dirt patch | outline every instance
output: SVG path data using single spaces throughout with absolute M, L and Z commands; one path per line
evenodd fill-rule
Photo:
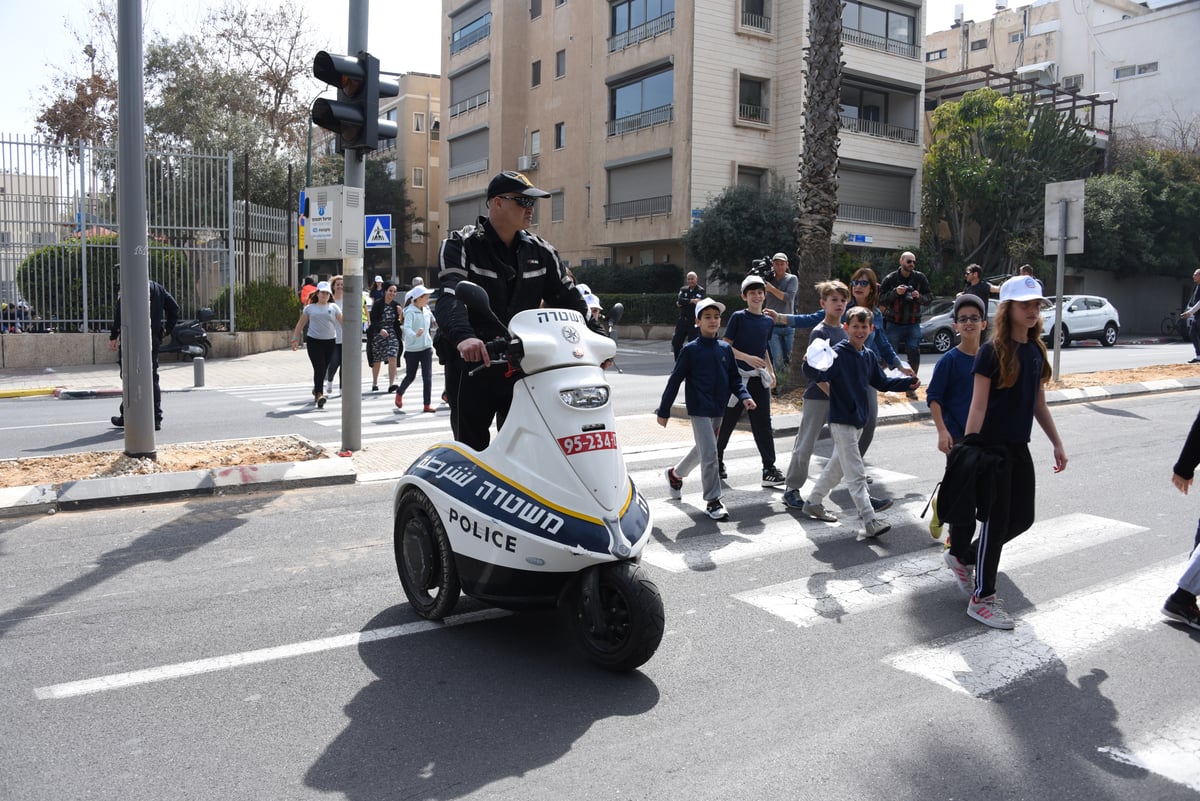
M 67 481 L 106 477 L 174 472 L 232 466 L 306 461 L 326 456 L 324 449 L 292 435 L 241 440 L 160 445 L 156 451 L 157 459 L 128 457 L 121 451 L 102 451 L 16 459 L 0 461 L 0 487 L 59 484 Z
M 1051 382 L 1047 385 L 1050 390 L 1138 383 L 1155 380 L 1194 377 L 1200 377 L 1200 364 L 1168 364 L 1119 370 L 1069 374 L 1061 375 L 1059 382 Z M 801 409 L 803 389 L 799 389 L 773 399 L 772 414 L 795 413 Z M 881 393 L 879 397 L 880 406 L 910 402 L 903 393 Z M 922 405 L 925 401 L 925 386 L 917 390 L 918 400 Z

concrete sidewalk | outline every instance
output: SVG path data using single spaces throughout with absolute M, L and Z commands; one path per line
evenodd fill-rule
M 241 478 L 241 490 L 250 485 L 267 484 L 272 487 L 303 486 L 332 482 L 386 480 L 400 475 L 434 441 L 415 437 L 399 437 L 388 440 L 369 440 L 352 457 L 352 469 L 348 469 L 343 459 L 317 460 L 328 464 L 315 467 L 261 471 L 261 476 Z M 61 398 L 121 396 L 121 384 L 115 366 L 87 366 L 38 370 L 0 370 L 0 398 L 55 394 Z M 181 481 L 177 473 L 71 483 L 72 497 L 86 499 L 74 506 L 141 500 L 223 490 L 211 477 L 194 477 Z M 202 362 L 204 388 L 220 389 L 280 383 L 280 376 L 296 376 L 297 356 L 290 348 L 234 358 Z M 664 430 L 650 413 L 618 417 L 617 427 L 623 452 L 634 455 L 691 443 L 690 427 L 681 411 Z M 1200 377 L 1101 387 L 1051 391 L 1047 400 L 1053 404 L 1089 401 L 1156 392 L 1185 390 L 1200 387 Z M 0 515 L 41 511 L 58 505 L 60 489 L 40 487 L 34 488 L 0 489 Z M 196 365 L 186 361 L 160 363 L 160 383 L 164 392 L 194 390 L 199 373 Z M 929 416 L 924 401 L 908 402 L 900 394 L 892 394 L 893 402 L 880 404 L 879 425 L 916 421 Z M 776 437 L 793 436 L 800 425 L 800 413 L 775 414 L 773 421 Z M 109 486 L 79 487 L 109 481 Z

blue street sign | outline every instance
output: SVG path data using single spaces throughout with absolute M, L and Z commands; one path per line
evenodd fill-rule
M 373 215 L 367 214 L 365 218 L 365 248 L 386 248 L 392 246 L 391 233 L 391 214 Z

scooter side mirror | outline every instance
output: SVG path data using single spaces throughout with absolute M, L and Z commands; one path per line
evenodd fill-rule
M 473 314 L 488 318 L 492 321 L 501 329 L 506 328 L 492 310 L 487 292 L 481 287 L 469 281 L 458 281 L 455 287 L 455 295 L 467 308 Z
M 617 325 L 622 317 L 624 312 L 624 308 L 622 303 L 615 303 L 610 308 L 608 316 L 609 322 L 613 325 Z

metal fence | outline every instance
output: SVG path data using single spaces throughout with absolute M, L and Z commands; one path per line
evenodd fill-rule
M 0 295 L 4 331 L 105 331 L 109 327 L 118 288 L 118 234 L 115 150 L 85 145 L 55 145 L 24 138 L 0 137 Z M 284 286 L 293 282 L 288 245 L 289 226 L 295 231 L 295 217 L 292 212 L 233 201 L 233 153 L 212 152 L 159 152 L 146 154 L 146 189 L 152 277 L 161 280 L 180 303 L 182 315 L 193 316 L 201 307 L 214 307 L 217 321 L 236 329 L 232 293 L 223 291 L 238 282 L 267 280 Z M 167 260 L 173 268 L 156 274 L 154 264 Z

